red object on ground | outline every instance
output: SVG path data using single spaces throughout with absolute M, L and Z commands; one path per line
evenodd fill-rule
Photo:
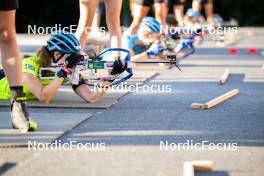
M 255 49 L 251 49 L 253 48 L 249 49 L 248 49 L 247 53 L 250 54 L 257 54 L 257 50 Z
M 229 51 L 229 54 L 238 54 L 238 50 L 235 48 L 231 48 L 233 49 L 229 49 L 228 53 Z

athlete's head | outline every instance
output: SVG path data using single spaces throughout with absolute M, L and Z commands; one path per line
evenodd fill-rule
M 186 16 L 191 17 L 200 17 L 201 15 L 201 13 L 197 11 L 194 11 L 194 10 L 190 8 L 190 9 L 187 10 L 186 15 Z
M 65 57 L 78 52 L 80 51 L 80 44 L 76 37 L 72 34 L 68 32 L 64 31 L 57 31 L 53 33 L 47 41 L 47 48 L 50 53 L 51 53 L 54 62 L 57 62 L 65 56 Z
M 155 18 L 151 17 L 144 17 L 141 22 L 138 31 L 138 35 L 140 40 L 144 42 L 150 44 L 148 43 L 153 43 L 155 41 L 160 38 L 161 34 L 161 26 L 160 22 L 158 22 Z
M 215 27 L 223 27 L 224 26 L 224 22 L 223 18 L 219 15 L 218 14 L 214 14 L 213 16 L 213 20 Z
M 191 9 L 188 9 L 185 16 L 187 17 L 188 21 L 192 22 L 193 23 L 199 22 L 199 20 L 201 17 L 201 13 L 197 11 L 194 11 L 194 10 L 190 8 Z

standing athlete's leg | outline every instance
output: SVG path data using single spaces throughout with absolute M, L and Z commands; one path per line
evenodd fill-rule
M 141 21 L 142 21 L 142 20 L 147 14 L 151 5 L 148 0 L 136 0 L 134 5 L 133 6 L 133 20 L 129 28 L 126 33 L 129 35 L 130 34 L 136 34 Z
M 110 35 L 111 48 L 112 47 L 118 47 L 120 48 L 122 46 L 121 41 L 122 36 L 121 32 L 120 21 L 120 17 L 122 4 L 122 0 L 105 0 L 106 10 L 106 20 Z
M 196 11 L 201 12 L 202 6 L 203 5 L 205 9 L 205 12 L 206 18 L 210 25 L 211 24 L 213 26 L 215 26 L 215 23 L 213 19 L 213 0 L 193 0 L 192 7 L 193 10 Z
M 204 5 L 206 18 L 210 25 L 211 24 L 213 27 L 215 24 L 213 17 L 214 13 L 213 4 L 213 0 L 206 0 L 205 2 L 204 0 Z
M 85 47 L 87 40 L 88 33 L 91 32 L 91 28 L 94 16 L 98 2 L 98 0 L 79 0 L 80 16 L 78 25 L 77 29 L 76 34 L 77 39 L 79 39 L 81 47 L 82 50 Z
M 193 0 L 192 3 L 192 8 L 195 12 L 196 11 L 200 12 L 202 7 L 201 2 L 201 0 Z
M 166 5 L 165 0 L 155 0 L 154 7 L 155 14 L 155 18 L 161 23 L 161 25 L 165 26 L 166 24 L 166 14 L 167 10 L 166 9 Z
M 105 7 L 104 2 L 100 2 L 97 7 L 95 13 L 92 24 L 92 31 L 99 32 L 100 25 L 101 21 L 101 17 L 103 13 L 104 10 L 105 12 Z
M 22 86 L 22 66 L 21 55 L 18 49 L 16 40 L 15 23 L 15 10 L 10 10 L 12 11 L 0 11 L 0 20 L 0 49 L 2 60 L 2 65 L 8 80 L 10 87 L 17 86 Z
M 184 15 L 184 1 L 182 0 L 174 0 L 174 4 L 173 5 L 174 9 L 174 13 L 177 21 L 178 22 L 178 26 L 184 26 L 184 19 L 183 21 Z
M 21 55 L 18 48 L 16 40 L 15 21 L 15 11 L 18 7 L 18 0 L 2 0 L 0 6 L 0 49 L 1 55 L 2 65 L 10 87 L 11 95 L 11 119 L 13 127 L 17 128 L 23 132 L 27 132 L 31 128 L 31 124 L 35 123 L 33 128 L 37 128 L 35 122 L 29 120 L 29 114 L 25 102 L 25 96 L 23 92 L 22 77 L 22 66 Z

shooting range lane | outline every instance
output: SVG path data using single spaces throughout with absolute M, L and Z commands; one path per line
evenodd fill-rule
M 28 107 L 39 108 L 80 108 L 99 109 L 103 109 L 110 108 L 113 104 L 117 103 L 117 99 L 116 98 L 106 97 L 103 98 L 99 101 L 95 103 L 87 103 L 79 97 L 77 95 L 73 94 L 70 92 L 58 92 L 56 96 L 54 98 L 49 104 L 45 103 L 42 103 L 36 100 L 37 101 L 27 101 L 27 103 Z M 10 102 L 8 101 L 0 101 L 0 106 L 3 107 L 8 107 Z
M 1 112 L 0 125 L 0 147 L 16 147 L 23 146 L 27 147 L 28 141 L 32 141 L 32 142 L 36 141 L 38 143 L 49 143 L 53 141 L 62 135 L 66 132 L 70 130 L 80 123 L 86 120 L 91 117 L 91 114 L 85 113 L 87 114 L 75 113 L 31 113 L 31 115 L 38 124 L 38 129 L 36 132 L 20 133 L 18 130 L 12 129 L 11 124 L 10 117 L 10 112 Z
M 158 63 L 150 63 L 152 64 L 146 63 L 135 63 L 134 66 L 135 69 L 145 71 L 143 70 L 147 71 L 160 70 L 164 70 L 171 69 L 171 65 L 170 64 Z M 155 59 L 150 58 L 141 62 L 156 62 L 163 61 L 165 60 L 161 60 L 157 58 Z
M 115 91 L 115 89 L 111 92 L 110 90 L 102 99 L 95 103 L 87 103 L 78 96 L 73 92 L 71 86 L 63 86 L 59 91 L 54 98 L 51 103 L 48 104 L 39 102 L 40 101 L 28 101 L 27 103 L 29 107 L 48 108 L 70 108 L 101 109 L 106 109 L 117 103 L 119 99 L 128 93 L 130 92 L 126 91 L 119 91 L 119 89 Z M 127 82 L 127 85 L 134 85 L 138 83 L 142 84 L 156 75 L 156 71 L 149 71 L 135 70 L 135 76 Z M 10 102 L 1 100 L 0 103 L 0 107 L 8 107 Z
M 143 84 L 147 81 L 158 75 L 158 72 L 156 71 L 152 71 L 156 69 L 149 70 L 141 69 L 135 68 L 137 69 L 133 69 L 133 76 L 122 85 L 136 85 L 137 83 L 139 84 Z M 109 91 L 106 97 L 116 97 L 116 95 L 119 97 L 117 98 L 121 98 L 123 96 L 122 93 L 120 93 L 120 95 L 117 95 L 117 91 L 118 92 L 121 92 L 115 89 L 113 91 Z M 90 81 L 89 83 L 93 85 L 93 84 L 97 82 L 93 81 Z M 129 93 L 125 90 L 126 89 L 120 91 L 123 92 L 124 91 L 126 92 L 124 93 Z
M 240 65 L 242 60 L 249 63 L 254 63 L 256 59 L 260 62 L 264 62 L 263 57 L 259 55 L 252 58 L 251 56 L 236 56 L 226 59 L 224 55 L 210 55 L 210 59 L 206 58 L 202 59 L 200 55 L 196 55 L 185 60 L 191 62 L 197 62 L 200 60 L 208 65 L 206 66 L 197 65 L 192 67 L 182 65 L 183 72 L 179 72 L 177 69 L 165 70 L 160 71 L 159 75 L 149 81 L 147 85 L 172 85 L 172 93 L 157 93 L 139 92 L 131 94 L 122 99 L 118 104 L 93 118 L 87 123 L 81 125 L 78 129 L 74 129 L 69 135 L 65 136 L 64 140 L 77 139 L 83 142 L 88 141 L 100 141 L 115 145 L 142 144 L 159 144 L 160 137 L 144 135 L 138 135 L 137 130 L 144 134 L 145 129 L 154 130 L 175 129 L 191 129 L 208 130 L 211 132 L 204 139 L 213 141 L 222 140 L 227 136 L 239 142 L 241 139 L 234 137 L 241 132 L 239 129 L 251 130 L 252 136 L 257 135 L 256 140 L 251 141 L 257 145 L 263 144 L 259 138 L 260 131 L 262 131 L 258 122 L 263 114 L 261 106 L 263 99 L 261 99 L 264 79 L 264 72 L 259 65 L 254 65 L 250 67 Z M 237 88 L 241 91 L 240 95 L 229 100 L 210 110 L 203 112 L 195 111 L 190 108 L 190 104 L 196 101 L 205 102 Z M 218 82 L 220 78 L 227 68 L 230 72 L 229 81 L 221 87 Z M 202 136 L 199 137 L 191 136 L 190 139 L 196 139 L 201 140 Z M 94 136 L 94 132 L 101 132 L 102 136 Z M 174 139 L 172 135 L 163 139 Z M 176 139 L 176 141 L 183 142 L 181 137 Z M 131 133 L 125 133 L 128 129 Z M 242 143 L 247 143 L 246 141 L 241 140 Z M 230 132 L 232 138 L 227 134 Z M 218 60 L 218 67 L 215 60 Z M 183 135 L 188 137 L 187 133 Z M 251 90 L 254 90 L 253 94 Z M 219 128 L 218 124 L 221 124 Z
M 134 69 L 133 77 L 127 81 L 127 84 L 130 85 L 136 85 L 137 83 L 142 84 L 143 84 L 158 75 L 157 69 L 148 70 L 140 69 L 136 69 L 138 68 Z

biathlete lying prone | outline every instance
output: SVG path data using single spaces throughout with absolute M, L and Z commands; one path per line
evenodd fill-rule
M 163 51 L 169 50 L 173 54 L 177 55 L 178 54 L 186 49 L 190 49 L 193 51 L 186 54 L 181 57 L 185 57 L 193 53 L 194 51 L 193 41 L 194 41 L 195 34 L 187 35 L 187 37 L 181 34 L 176 34 L 178 37 L 173 36 L 168 33 L 167 34 L 161 33 L 161 25 L 155 18 L 151 17 L 144 17 L 140 25 L 136 35 L 124 36 L 126 43 L 125 47 L 129 49 L 132 54 L 133 54 L 132 61 L 141 61 L 153 57 L 157 57 L 160 59 L 166 59 Z M 174 45 L 168 46 L 169 41 L 173 41 Z
M 27 58 L 23 59 L 22 67 L 23 75 L 23 90 L 25 93 L 25 100 L 38 100 L 45 103 L 49 103 L 53 98 L 63 84 L 67 82 L 66 79 L 67 75 L 71 74 L 74 68 L 81 60 L 83 56 L 77 53 L 80 51 L 80 45 L 77 39 L 71 34 L 67 32 L 63 31 L 59 31 L 52 34 L 48 40 L 46 46 L 44 46 L 32 56 Z M 72 87 L 75 93 L 88 103 L 93 103 L 99 100 L 104 96 L 106 92 L 103 88 L 96 91 L 91 91 L 87 83 L 89 81 L 81 78 L 78 85 L 73 85 Z M 39 72 L 40 68 L 51 67 L 53 63 L 59 64 L 63 64 L 59 71 L 57 71 L 55 78 L 51 80 L 43 79 L 39 78 Z M 5 100 L 10 99 L 11 95 L 9 85 L 6 77 L 3 71 L 1 69 L 0 86 L 0 99 Z M 115 67 L 123 66 L 119 64 L 114 64 L 116 65 L 113 70 L 119 69 Z M 104 85 L 109 85 L 107 81 Z M 34 122 L 31 120 L 32 124 Z

